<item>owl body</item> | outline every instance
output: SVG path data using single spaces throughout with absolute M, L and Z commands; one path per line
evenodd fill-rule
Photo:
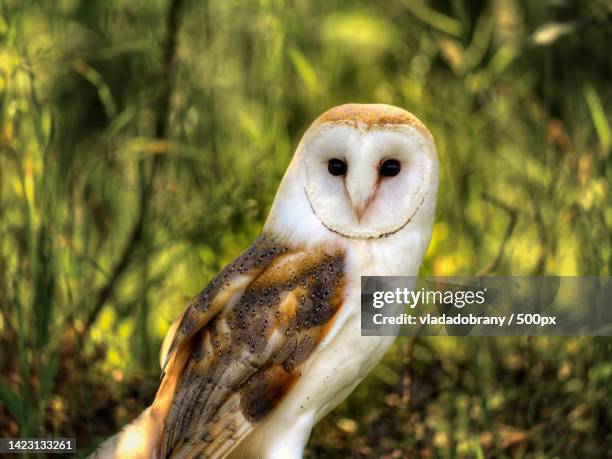
M 170 329 L 162 351 L 164 375 L 153 405 L 132 424 L 102 447 L 97 457 L 110 457 L 300 459 L 314 425 L 347 396 L 385 354 L 395 337 L 361 336 L 360 307 L 361 276 L 405 275 L 416 276 L 430 240 L 434 218 L 438 178 L 438 163 L 432 136 L 414 116 L 401 109 L 389 106 L 348 104 L 326 111 L 306 132 L 283 179 L 261 235 L 244 253 L 219 273 L 193 301 Z
M 395 336 L 361 336 L 360 289 L 361 275 L 387 275 L 391 273 L 398 275 L 417 275 L 417 267 L 397 263 L 400 259 L 392 248 L 383 246 L 378 250 L 351 248 L 347 250 L 347 271 L 352 272 L 346 288 L 346 298 L 331 330 L 301 370 L 301 376 L 287 396 L 264 423 L 254 428 L 241 446 L 235 449 L 229 457 L 233 459 L 296 459 L 301 457 L 313 427 L 322 418 L 346 398 L 380 360 L 394 341 Z M 413 246 L 407 241 L 406 249 L 423 250 L 416 239 Z
M 390 236 L 367 239 L 347 238 L 329 231 L 306 204 L 296 206 L 300 201 L 292 197 L 304 192 L 296 184 L 301 182 L 290 174 L 291 168 L 281 185 L 270 217 L 266 223 L 265 229 L 275 234 L 281 234 L 293 244 L 313 247 L 325 246 L 332 250 L 340 245 L 345 255 L 344 261 L 347 283 L 344 303 L 331 329 L 304 367 L 299 380 L 267 421 L 253 430 L 240 448 L 236 448 L 230 457 L 234 459 L 293 459 L 301 458 L 313 426 L 348 396 L 380 360 L 394 341 L 396 336 L 361 336 L 361 276 L 417 276 L 423 258 L 429 244 L 435 209 L 437 187 L 431 188 L 429 197 L 421 205 L 418 215 L 414 216 L 410 227 Z M 437 185 L 437 167 L 432 174 L 431 181 Z M 352 128 L 367 133 L 365 125 Z M 292 232 L 284 233 L 282 228 L 293 228 Z M 293 172 L 298 173 L 297 167 Z

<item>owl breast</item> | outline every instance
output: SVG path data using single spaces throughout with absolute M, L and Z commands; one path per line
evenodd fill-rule
M 361 275 L 379 275 L 391 269 L 392 273 L 416 274 L 417 265 L 406 262 L 411 257 L 404 257 L 383 246 L 373 251 L 370 243 L 361 247 L 353 246 L 347 249 L 345 264 L 345 279 L 344 300 L 329 331 L 301 368 L 301 376 L 267 420 L 255 429 L 232 454 L 230 458 L 300 458 L 314 425 L 348 396 L 380 360 L 394 341 L 395 336 L 361 336 L 360 299 Z

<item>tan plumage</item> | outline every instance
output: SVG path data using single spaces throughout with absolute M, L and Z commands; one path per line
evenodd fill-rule
M 259 422 L 265 419 L 300 375 L 300 367 L 316 347 L 343 301 L 343 254 L 339 251 L 330 254 L 324 251 L 290 250 L 278 244 L 270 236 L 262 236 L 244 253 L 219 274 L 192 302 L 184 313 L 170 347 L 164 379 L 152 410 L 167 411 L 158 445 L 159 457 L 191 457 L 201 453 L 208 457 L 224 457 Z

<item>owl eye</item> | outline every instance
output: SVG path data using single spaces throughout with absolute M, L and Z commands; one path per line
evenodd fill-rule
M 399 173 L 401 169 L 401 165 L 399 161 L 395 159 L 386 159 L 381 165 L 380 170 L 380 174 L 387 177 L 394 177 Z
M 328 161 L 328 170 L 331 175 L 336 176 L 346 175 L 347 166 L 345 162 L 344 161 L 337 158 L 334 158 Z

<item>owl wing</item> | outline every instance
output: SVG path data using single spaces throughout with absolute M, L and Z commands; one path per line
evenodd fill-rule
M 163 380 L 151 410 L 164 414 L 163 428 L 158 441 L 158 458 L 200 456 L 210 458 L 224 458 L 256 425 L 268 416 L 300 376 L 300 368 L 326 334 L 344 299 L 344 256 L 340 252 L 332 254 L 319 250 L 291 250 L 276 243 L 271 238 L 262 236 L 245 252 L 227 267 L 190 303 L 179 322 L 165 359 Z

